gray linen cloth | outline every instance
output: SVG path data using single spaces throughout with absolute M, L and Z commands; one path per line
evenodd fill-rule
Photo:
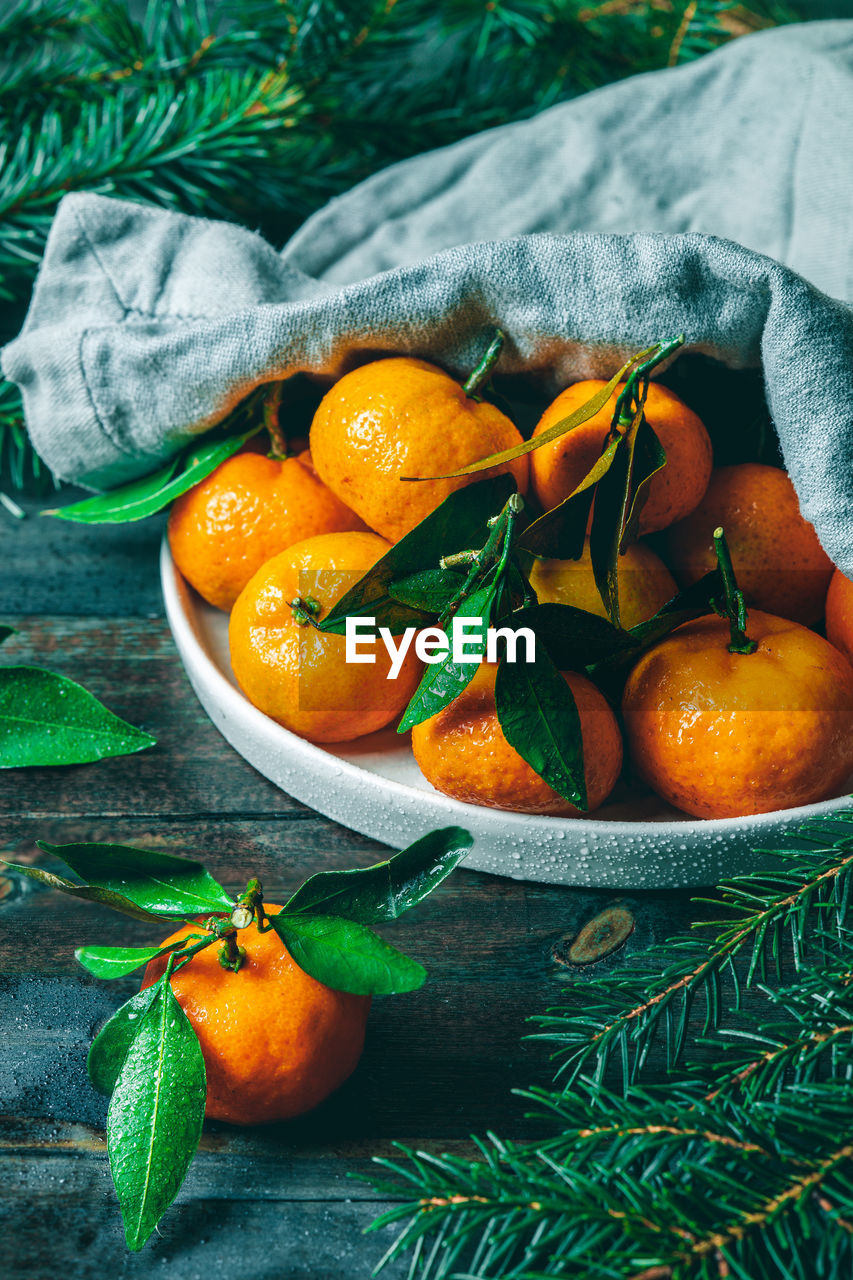
M 390 167 L 327 206 L 307 222 L 281 253 L 244 229 L 93 195 L 68 195 L 58 209 L 24 330 L 2 353 L 3 372 L 22 387 L 29 430 L 38 452 L 60 476 L 101 489 L 147 472 L 218 420 L 257 384 L 301 371 L 334 378 L 358 361 L 389 353 L 417 353 L 461 374 L 471 369 L 491 325 L 500 324 L 508 336 L 500 370 L 533 374 L 550 393 L 579 378 L 610 375 L 629 352 L 684 331 L 688 347 L 735 368 L 761 368 L 781 448 L 804 510 L 836 564 L 853 575 L 853 309 L 842 299 L 853 300 L 853 20 L 801 24 L 744 38 L 687 67 L 639 76 L 433 153 Z

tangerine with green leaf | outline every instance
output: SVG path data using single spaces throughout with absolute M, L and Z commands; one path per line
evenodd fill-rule
M 249 447 L 218 466 L 214 471 L 173 503 L 168 524 L 168 537 L 173 558 L 181 574 L 213 606 L 228 611 L 241 591 L 262 564 L 295 542 L 317 534 L 364 529 L 363 522 L 318 479 L 307 451 L 294 458 L 275 459 Z
M 389 678 L 390 660 L 384 645 L 376 645 L 374 664 L 346 663 L 344 636 L 321 632 L 315 626 L 366 571 L 389 550 L 390 544 L 373 532 L 345 532 L 320 535 L 299 542 L 264 564 L 242 591 L 232 610 L 229 628 L 231 665 L 238 683 L 253 704 L 288 729 L 315 742 L 349 741 L 384 727 L 404 709 L 420 679 L 421 667 L 411 646 L 396 678 Z
M 639 514 L 638 534 L 642 535 L 662 529 L 685 516 L 696 507 L 705 492 L 712 469 L 712 446 L 708 432 L 701 421 L 675 393 L 658 383 L 651 382 L 645 404 L 645 415 L 666 454 L 666 465 L 650 479 L 646 501 Z M 601 454 L 623 386 L 617 386 L 602 409 L 588 420 L 530 454 L 531 484 L 536 497 L 546 511 L 557 506 L 572 493 L 594 466 Z M 561 393 L 546 410 L 532 434 L 536 438 L 579 409 L 607 384 L 604 380 L 593 379 L 572 384 Z
M 713 531 L 718 524 L 724 526 L 738 580 L 748 606 L 810 626 L 822 617 L 833 566 L 819 542 L 813 527 L 803 518 L 793 484 L 786 472 L 776 467 L 755 463 L 744 463 L 715 469 L 703 500 L 690 515 L 666 532 L 667 558 L 681 586 L 688 586 L 715 566 Z
M 527 813 L 584 817 L 579 810 L 546 783 L 508 742 L 499 723 L 495 701 L 496 665 L 483 662 L 462 694 L 435 715 L 412 729 L 412 749 L 423 775 L 438 791 L 463 802 Z M 622 739 L 615 717 L 601 692 L 583 675 L 566 671 L 562 675 L 571 690 L 578 710 L 583 744 L 584 766 L 589 812 L 599 807 L 614 788 L 622 765 Z
M 259 932 L 256 921 L 239 933 L 239 945 L 246 951 L 236 972 L 222 967 L 216 945 L 204 949 L 170 976 L 172 991 L 198 1036 L 205 1064 L 207 1081 L 206 1116 L 236 1125 L 251 1125 L 287 1119 L 315 1108 L 352 1074 L 361 1056 L 371 998 L 332 989 L 305 973 L 294 961 L 274 930 Z M 166 956 L 150 961 L 141 988 L 150 986 L 165 972 Z M 199 925 L 188 924 L 169 936 L 162 945 L 176 944 L 199 934 Z M 275 916 L 282 907 L 265 903 L 265 912 Z
M 527 491 L 528 467 L 526 456 L 473 476 L 406 482 L 401 477 L 438 476 L 522 443 L 522 437 L 512 422 L 495 405 L 467 394 L 463 386 L 436 365 L 411 357 L 391 357 L 366 364 L 345 374 L 326 394 L 315 414 L 310 431 L 310 447 L 318 473 L 324 483 L 370 527 L 393 543 L 409 532 L 455 490 L 488 476 L 511 472 L 522 494 Z

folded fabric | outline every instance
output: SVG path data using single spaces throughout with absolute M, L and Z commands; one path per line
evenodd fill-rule
M 500 369 L 535 376 L 549 393 L 579 378 L 610 375 L 633 350 L 684 331 L 687 347 L 736 368 L 761 367 L 782 451 L 805 512 L 836 564 L 853 574 L 853 311 L 780 263 L 788 262 L 838 296 L 853 296 L 853 246 L 840 212 L 849 207 L 850 167 L 838 163 L 853 142 L 853 21 L 803 24 L 743 39 L 687 68 L 641 76 L 381 173 L 311 218 L 281 255 L 245 229 L 90 195 L 69 195 L 59 206 L 24 330 L 2 353 L 3 372 L 22 387 L 29 430 L 38 451 L 61 477 L 104 488 L 150 470 L 224 415 L 257 384 L 303 371 L 334 378 L 356 363 L 390 352 L 416 353 L 461 374 L 471 369 L 490 327 L 498 323 L 508 335 Z

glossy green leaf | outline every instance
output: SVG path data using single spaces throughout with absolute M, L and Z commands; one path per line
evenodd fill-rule
M 549 786 L 582 811 L 587 809 L 587 800 L 580 719 L 571 689 L 542 646 L 537 645 L 536 660 L 531 663 L 501 661 L 496 678 L 495 697 L 498 720 L 508 742 Z
M 414 990 L 423 985 L 427 975 L 422 965 L 391 946 L 365 925 L 330 915 L 287 915 L 280 913 L 270 918 L 275 929 L 296 963 L 310 976 L 334 989 L 354 994 L 393 994 Z
M 662 344 L 655 345 L 631 357 L 604 386 L 597 391 L 587 402 L 539 435 L 510 448 L 486 457 L 450 473 L 432 476 L 402 477 L 411 481 L 456 478 L 471 475 L 515 460 L 553 441 L 589 420 L 605 406 L 618 383 L 642 361 L 656 353 Z
M 0 768 L 83 764 L 109 757 L 131 754 L 155 745 L 156 738 L 118 718 L 84 688 L 67 678 L 39 668 L 27 666 L 0 667 Z
M 461 694 L 473 678 L 480 664 L 476 661 L 458 663 L 453 660 L 452 648 L 440 662 L 428 665 L 421 680 L 403 715 L 397 731 L 401 734 L 434 715 Z M 482 655 L 485 651 L 488 629 L 495 599 L 496 585 L 494 581 L 473 591 L 455 616 L 483 619 L 479 637 L 471 639 L 465 646 L 469 655 Z M 445 631 L 450 640 L 450 628 Z
M 13 863 L 0 859 L 0 863 L 16 872 L 40 883 L 49 888 L 58 890 L 70 896 L 84 900 L 98 902 L 133 918 L 148 922 L 163 919 L 163 915 L 143 909 L 119 893 L 93 885 L 80 884 L 39 867 Z
M 428 624 L 432 620 L 428 614 L 395 600 L 389 593 L 389 586 L 423 570 L 435 568 L 443 556 L 481 546 L 487 534 L 487 521 L 500 510 L 515 486 L 511 476 L 502 476 L 470 485 L 453 493 L 413 530 L 398 542 L 345 594 L 320 624 L 321 630 L 343 635 L 347 616 L 375 616 L 377 626 L 386 626 L 396 635 L 408 626 Z
M 121 1006 L 101 1029 L 90 1047 L 87 1059 L 87 1070 L 91 1084 L 100 1092 L 109 1096 L 112 1092 L 142 1017 L 148 1009 L 164 981 L 163 976 L 152 986 L 139 991 Z
M 38 840 L 39 847 L 61 858 L 72 870 L 89 884 L 119 894 L 146 911 L 161 915 L 189 917 L 215 912 L 231 912 L 234 901 L 199 862 L 170 855 L 157 851 L 112 844 L 82 843 L 54 845 Z
M 242 434 L 221 439 L 203 441 L 156 472 L 105 493 L 88 498 L 62 508 L 41 512 L 61 519 L 85 523 L 124 523 L 143 519 L 165 508 L 175 499 L 198 483 L 241 448 L 260 429 L 256 426 Z
M 12 635 L 15 634 L 15 628 L 3 625 L 0 625 L 0 644 L 1 644 Z
M 519 538 L 519 547 L 539 557 L 577 560 L 582 556 L 596 486 L 612 465 L 621 438 L 608 442 L 595 464 L 573 492 L 562 502 L 532 522 Z
M 440 615 L 452 604 L 462 587 L 464 579 L 461 575 L 450 570 L 428 569 L 391 582 L 388 587 L 388 593 L 394 600 L 426 613 Z
M 350 870 L 322 872 L 310 877 L 294 894 L 283 909 L 285 914 L 310 913 L 340 917 L 366 924 L 394 920 L 428 896 L 452 871 L 465 856 L 473 841 L 471 834 L 457 826 L 433 831 L 389 859 L 369 867 Z
M 139 1023 L 116 1082 L 108 1112 L 107 1139 L 110 1165 L 124 1223 L 127 1246 L 134 1251 L 141 1249 L 182 1185 L 201 1134 L 206 1098 L 206 1075 L 201 1049 L 195 1032 L 166 982 L 159 989 Z
M 543 646 L 559 669 L 566 670 L 581 670 L 612 655 L 634 649 L 636 642 L 631 639 L 630 633 L 615 627 L 606 619 L 573 606 L 556 603 L 542 603 L 514 611 L 506 623 L 514 628 L 528 627 L 534 632 L 538 648 Z
M 101 979 L 112 979 L 126 976 L 155 958 L 183 945 L 183 941 L 164 947 L 159 946 L 144 948 L 98 946 L 88 946 L 77 948 L 74 954 L 78 962 L 94 976 Z
M 648 481 L 665 463 L 665 454 L 640 407 L 625 435 L 620 438 L 611 464 L 596 486 L 590 535 L 590 558 L 597 587 L 609 617 L 617 626 L 620 622 L 617 567 L 618 557 L 633 524 L 635 525 L 646 494 Z

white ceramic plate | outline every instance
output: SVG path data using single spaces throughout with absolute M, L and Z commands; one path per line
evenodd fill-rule
M 702 821 L 681 815 L 650 794 L 618 793 L 589 820 L 532 816 L 458 803 L 436 792 L 420 773 L 407 740 L 389 729 L 351 743 L 319 747 L 287 731 L 251 705 L 237 687 L 229 663 L 226 614 L 207 606 L 175 569 L 165 538 L 161 554 L 161 576 L 167 617 L 187 675 L 205 711 L 228 742 L 261 773 L 288 794 L 339 823 L 398 849 L 435 828 L 454 824 L 469 828 L 476 841 L 466 861 L 467 867 L 511 877 L 578 886 L 647 889 L 706 885 L 756 868 L 763 859 L 752 850 L 771 847 L 796 822 L 853 805 L 850 796 L 792 810 L 744 818 Z

